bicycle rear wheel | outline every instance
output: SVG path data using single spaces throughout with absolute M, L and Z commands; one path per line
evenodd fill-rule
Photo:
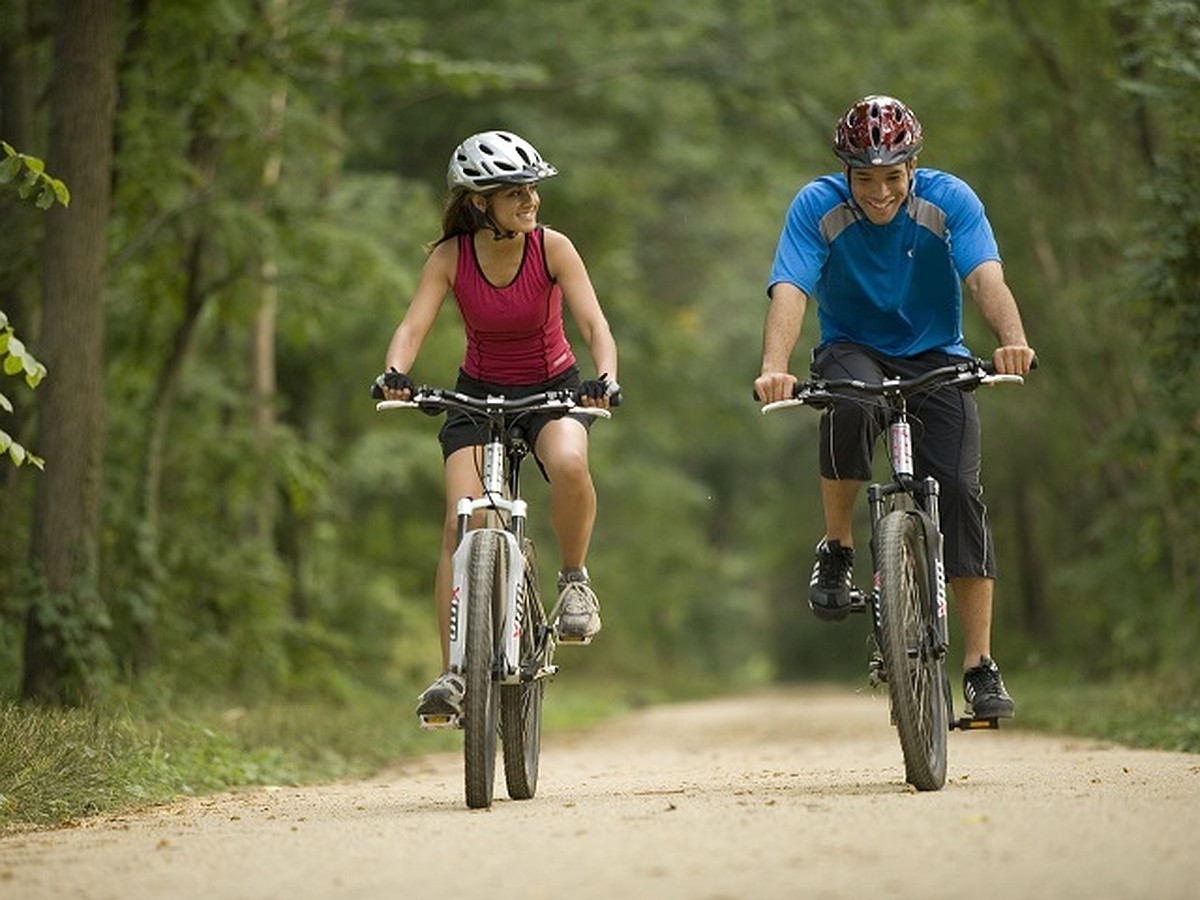
M 948 724 L 946 701 L 947 681 L 944 658 L 935 650 L 934 641 L 937 625 L 936 601 L 932 590 L 924 530 L 917 515 L 900 511 L 883 516 L 877 527 L 880 644 L 889 687 L 893 720 L 897 729 L 905 763 L 907 781 L 920 790 L 939 790 L 945 783 Z
M 545 681 L 543 677 L 533 677 L 549 659 L 545 659 L 547 635 L 545 611 L 541 601 L 536 557 L 533 543 L 526 538 L 523 549 L 525 567 L 521 603 L 521 630 L 519 666 L 524 676 L 533 678 L 517 684 L 501 684 L 501 727 L 506 783 L 509 796 L 515 800 L 531 799 L 536 791 L 539 765 L 542 709 Z
M 491 805 L 493 797 L 498 725 L 497 684 L 495 678 L 497 639 L 494 624 L 504 591 L 505 547 L 503 534 L 484 530 L 474 536 L 469 559 L 469 582 L 465 667 L 466 690 L 463 714 L 465 787 L 467 805 L 471 808 L 485 808 Z

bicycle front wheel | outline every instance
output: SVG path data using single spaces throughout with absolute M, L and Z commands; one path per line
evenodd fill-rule
M 899 511 L 884 516 L 877 526 L 879 635 L 889 689 L 892 713 L 904 757 L 907 781 L 919 790 L 939 790 L 945 783 L 948 724 L 946 702 L 947 680 L 944 657 L 935 646 L 938 610 L 932 588 L 924 529 L 916 514 Z
M 520 628 L 521 632 L 519 666 L 524 677 L 520 684 L 501 684 L 501 730 L 507 791 L 513 800 L 531 799 L 536 791 L 539 764 L 542 710 L 545 680 L 537 674 L 548 662 L 548 633 L 544 608 L 541 600 L 537 564 L 533 543 L 526 538 L 523 549 L 524 575 L 522 587 Z
M 464 759 L 466 803 L 471 808 L 490 807 L 493 798 L 498 726 L 497 684 L 495 677 L 497 648 L 496 621 L 504 591 L 505 547 L 503 534 L 485 530 L 474 535 L 469 558 L 469 584 L 465 654 Z

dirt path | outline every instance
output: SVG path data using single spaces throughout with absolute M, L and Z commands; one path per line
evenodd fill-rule
M 105 817 L 68 829 L 0 838 L 0 896 L 3 900 L 234 898 L 475 899 L 490 893 L 511 900 L 677 898 L 952 898 L 1196 898 L 1200 887 L 1200 756 L 1132 750 L 1090 741 L 1034 736 L 1013 729 L 951 736 L 949 781 L 941 792 L 918 794 L 904 786 L 899 750 L 882 699 L 834 690 L 799 690 L 645 710 L 583 734 L 559 735 L 545 741 L 538 797 L 528 802 L 498 801 L 490 811 L 468 811 L 462 803 L 461 761 L 456 753 L 422 758 L 374 781 L 309 788 L 266 789 L 189 801 L 134 815 Z

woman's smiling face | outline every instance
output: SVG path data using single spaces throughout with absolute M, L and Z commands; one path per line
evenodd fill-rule
M 491 206 L 492 215 L 497 225 L 504 230 L 519 233 L 529 233 L 537 227 L 540 198 L 536 184 L 505 185 L 487 196 Z
M 857 168 L 848 168 L 847 177 L 853 197 L 870 222 L 877 225 L 886 225 L 894 218 L 908 196 L 915 164 L 915 159 L 894 165 Z

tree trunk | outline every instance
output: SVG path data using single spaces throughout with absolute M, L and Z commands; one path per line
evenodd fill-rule
M 102 660 L 104 612 L 98 589 L 98 549 L 105 412 L 103 352 L 107 225 L 110 212 L 116 82 L 116 0 L 58 0 L 54 28 L 54 66 L 50 92 L 50 141 L 48 165 L 72 188 L 71 208 L 48 210 L 43 254 L 43 329 L 38 353 L 50 371 L 39 392 L 39 452 L 46 460 L 46 471 L 37 482 L 30 558 L 45 587 L 28 610 L 25 644 L 23 695 L 28 698 L 74 704 L 88 697 Z
M 276 421 L 275 410 L 277 394 L 275 346 L 276 324 L 279 299 L 277 262 L 274 247 L 264 246 L 259 262 L 260 304 L 253 326 L 250 347 L 250 366 L 253 383 L 254 421 L 258 447 L 266 454 L 275 442 L 274 433 Z M 262 137 L 266 150 L 261 179 L 261 194 L 256 205 L 261 213 L 269 216 L 279 184 L 283 160 L 281 145 L 288 95 L 286 86 L 281 84 L 271 95 Z M 257 507 L 256 536 L 265 543 L 270 543 L 273 538 L 278 506 L 277 499 L 278 483 L 274 477 L 263 481 L 261 500 Z M 267 11 L 273 38 L 282 45 L 287 36 L 288 0 L 270 0 Z

